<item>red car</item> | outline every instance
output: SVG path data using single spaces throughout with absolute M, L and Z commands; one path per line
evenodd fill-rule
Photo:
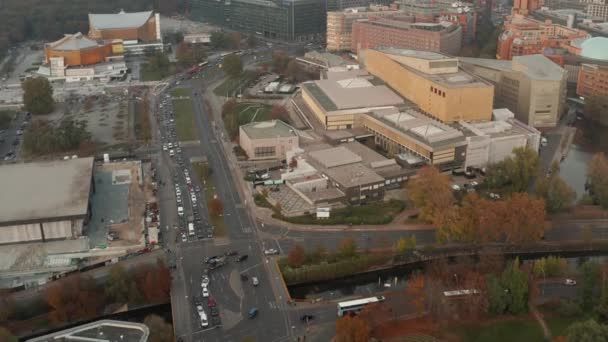
M 208 297 L 208 304 L 207 302 L 209 308 L 215 307 L 217 305 L 215 300 L 212 297 Z

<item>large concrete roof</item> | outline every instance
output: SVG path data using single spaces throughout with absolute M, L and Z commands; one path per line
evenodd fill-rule
M 251 139 L 264 139 L 284 137 L 293 137 L 297 136 L 292 127 L 280 120 L 270 120 L 272 121 L 254 122 L 240 126 L 240 127 L 247 135 Z
M 88 15 L 90 26 L 96 29 L 114 29 L 137 28 L 144 25 L 152 15 L 153 11 L 137 12 L 128 13 L 121 11 L 116 14 L 90 14 Z
M 61 51 L 76 51 L 96 47 L 101 46 L 96 41 L 91 39 L 79 32 L 75 34 L 67 34 L 62 38 L 54 42 L 47 44 L 52 50 Z
M 75 159 L 46 162 L 25 163 L 0 166 L 0 225 L 5 222 L 13 222 L 50 219 L 71 216 L 79 216 L 87 213 L 92 176 L 93 158 L 80 158 Z

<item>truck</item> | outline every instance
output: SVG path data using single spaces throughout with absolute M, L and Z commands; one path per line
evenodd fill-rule
M 190 237 L 194 237 L 195 235 L 194 224 L 192 223 L 188 223 L 188 234 Z

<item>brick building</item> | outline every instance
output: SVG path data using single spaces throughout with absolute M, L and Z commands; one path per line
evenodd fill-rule
M 352 51 L 356 53 L 360 49 L 372 49 L 383 46 L 439 52 L 454 55 L 459 54 L 462 40 L 462 27 L 456 24 L 450 22 L 432 23 L 414 23 L 411 17 L 389 17 L 385 18 L 371 17 L 369 19 L 354 21 L 352 29 Z

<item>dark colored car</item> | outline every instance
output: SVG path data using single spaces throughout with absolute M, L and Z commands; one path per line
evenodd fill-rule
M 314 319 L 314 316 L 313 315 L 305 314 L 301 316 L 300 319 L 302 322 L 306 322 L 306 323 Z
M 256 317 L 258 313 L 258 309 L 254 307 L 255 308 L 251 308 L 248 313 L 249 318 L 252 319 Z
M 245 274 L 241 274 L 240 277 L 242 281 L 247 281 L 249 279 L 247 275 Z
M 236 262 L 240 262 L 245 261 L 248 257 L 248 255 L 246 254 L 244 255 L 239 256 L 236 258 Z
M 217 306 L 217 304 L 215 300 L 210 296 L 209 298 L 208 296 L 207 303 L 208 307 L 213 308 L 213 307 Z
M 210 256 L 205 259 L 205 263 L 209 264 L 214 263 L 216 259 L 220 257 L 221 256 Z
M 218 311 L 217 307 L 212 307 L 211 306 L 210 311 L 211 316 L 218 316 L 219 314 L 219 309 Z

